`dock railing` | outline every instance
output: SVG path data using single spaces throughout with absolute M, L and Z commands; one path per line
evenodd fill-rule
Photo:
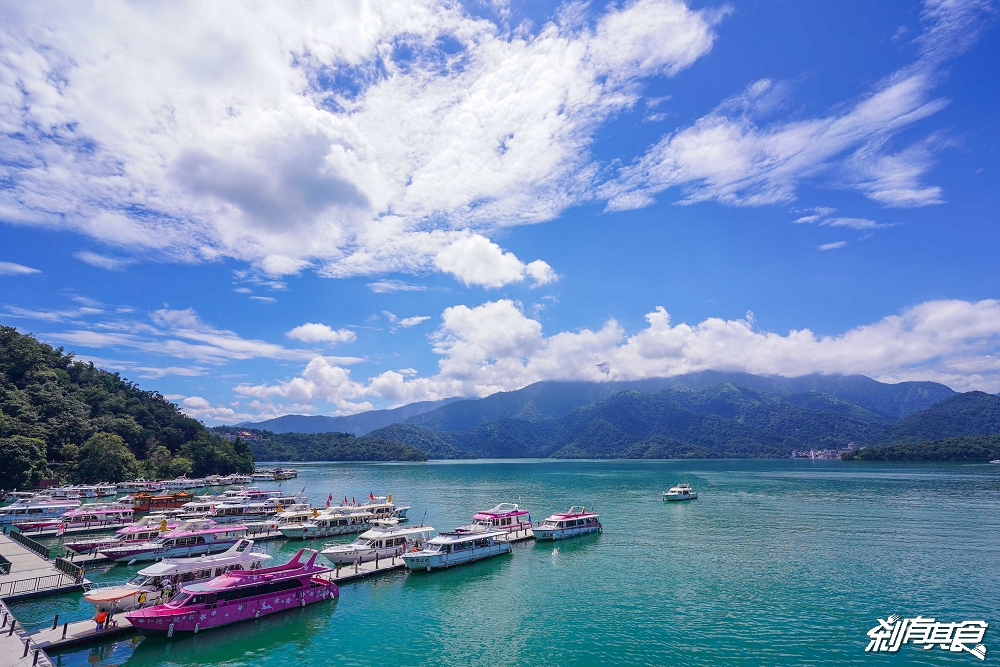
M 40 576 L 36 578 L 13 581 L 9 581 L 0 583 L 0 598 L 31 593 L 38 591 L 66 586 L 76 582 L 74 578 L 61 573 Z
M 2 555 L 0 555 L 0 573 L 5 574 L 10 574 L 11 568 L 12 563 Z
M 34 540 L 28 537 L 22 533 L 17 531 L 11 531 L 8 536 L 11 540 L 16 542 L 46 559 L 50 558 L 50 549 Z
M 56 569 L 72 577 L 76 580 L 83 576 L 84 572 L 83 568 L 61 557 L 56 557 L 54 563 Z

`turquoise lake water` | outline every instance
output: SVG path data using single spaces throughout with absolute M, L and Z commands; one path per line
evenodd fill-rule
M 867 631 L 890 614 L 930 616 L 942 621 L 984 620 L 1000 624 L 1000 465 L 892 464 L 781 460 L 666 461 L 554 461 L 546 460 L 363 464 L 298 464 L 300 478 L 283 483 L 286 490 L 304 487 L 315 505 L 334 497 L 392 493 L 397 503 L 411 505 L 410 523 L 425 522 L 442 531 L 469 522 L 473 512 L 506 501 L 522 503 L 536 521 L 576 503 L 594 507 L 601 515 L 604 533 L 557 542 L 517 544 L 510 555 L 445 571 L 390 574 L 341 586 L 340 600 L 186 638 L 122 640 L 53 657 L 62 666 L 265 665 L 269 667 L 468 665 L 979 665 L 973 656 L 905 646 L 896 654 L 866 655 Z M 13 611 L 27 624 L 88 618 L 90 608 L 75 594 L 16 604 Z M 662 503 L 660 492 L 679 482 L 691 482 L 701 497 L 689 503 Z M 281 563 L 306 542 L 274 542 L 260 545 Z M 140 568 L 119 566 L 88 574 L 93 580 L 118 581 Z M 995 625 L 986 633 L 987 663 L 1000 653 Z

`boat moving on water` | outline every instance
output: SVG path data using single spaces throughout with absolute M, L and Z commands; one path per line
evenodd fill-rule
M 232 571 L 207 582 L 183 585 L 179 593 L 167 603 L 126 613 L 126 618 L 139 633 L 146 636 L 196 632 L 252 619 L 340 596 L 337 584 L 318 576 L 330 572 L 330 568 L 315 564 L 318 551 L 311 549 L 301 549 L 294 558 L 284 565 L 249 571 Z
M 343 565 L 376 560 L 376 554 L 379 559 L 390 558 L 403 555 L 407 551 L 418 550 L 428 541 L 434 529 L 429 526 L 421 526 L 407 527 L 390 524 L 380 525 L 359 535 L 354 542 L 344 545 L 327 545 L 321 553 L 330 563 Z
M 698 495 L 692 489 L 691 484 L 682 483 L 669 489 L 669 490 L 663 493 L 663 501 L 683 501 L 697 499 Z
M 536 540 L 556 540 L 601 531 L 602 526 L 599 520 L 599 515 L 593 512 L 589 512 L 582 506 L 572 506 L 568 512 L 553 514 L 533 529 Z
M 160 597 L 169 584 L 170 591 L 166 595 L 167 599 L 180 585 L 204 581 L 237 570 L 251 571 L 263 568 L 263 562 L 272 559 L 269 555 L 252 551 L 253 541 L 244 538 L 223 553 L 190 558 L 168 558 L 142 569 L 125 584 L 91 589 L 83 598 L 94 606 L 97 612 L 110 610 L 113 606 L 121 610 Z
M 492 530 L 481 526 L 461 532 L 444 532 L 429 540 L 422 550 L 406 553 L 402 557 L 407 568 L 411 570 L 430 570 L 463 564 L 511 552 L 512 546 L 506 538 L 508 532 Z M 496 538 L 505 538 L 499 542 Z
M 98 549 L 99 553 L 116 562 L 143 561 L 157 560 L 161 558 L 191 556 L 220 552 L 228 549 L 245 535 L 248 529 L 244 525 L 218 524 L 208 519 L 185 521 L 175 529 L 162 534 L 159 538 L 152 541 Z

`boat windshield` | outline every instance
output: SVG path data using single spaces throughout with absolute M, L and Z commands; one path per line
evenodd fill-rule
M 559 522 L 551 520 L 545 520 L 542 524 L 543 527 L 557 527 L 559 524 Z
M 176 608 L 184 605 L 187 601 L 191 599 L 192 595 L 187 593 L 181 593 L 167 603 L 167 606 Z
M 431 552 L 441 552 L 445 545 L 435 544 L 430 544 L 426 546 L 426 551 Z
M 127 581 L 128 585 L 141 586 L 149 585 L 151 582 L 151 578 L 147 576 L 139 574 L 137 574 Z

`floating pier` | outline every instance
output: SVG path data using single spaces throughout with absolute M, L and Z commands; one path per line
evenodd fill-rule
M 66 571 L 71 568 L 61 569 L 38 553 L 0 533 L 0 598 L 11 601 L 81 590 L 86 582 L 79 571 L 72 574 Z M 43 551 L 47 554 L 48 550 L 40 545 L 34 545 Z
M 55 628 L 47 628 L 28 634 L 32 649 L 38 648 L 45 652 L 50 652 L 93 642 L 102 642 L 109 639 L 131 635 L 136 632 L 122 612 L 114 617 L 114 625 L 110 628 L 106 628 L 100 631 L 96 630 L 96 622 L 92 619 L 61 624 L 57 624 Z
M 69 536 L 92 533 L 113 531 L 131 525 L 132 522 L 96 522 L 83 526 L 71 528 L 67 528 L 60 533 L 59 528 L 37 529 L 32 529 L 24 530 L 17 526 L 14 526 L 18 531 L 27 536 L 34 538 L 44 538 L 65 536 Z
M 320 578 L 340 584 L 405 568 L 405 564 L 401 557 L 391 557 L 387 558 L 342 566 L 325 575 L 319 575 Z
M 509 532 L 506 537 L 497 537 L 495 541 L 506 541 L 511 543 L 515 543 L 535 539 L 533 531 L 531 528 Z
M 29 635 L 17 621 L 4 602 L 0 599 L 0 616 L 3 624 L 0 628 L 0 667 L 53 667 L 53 663 L 44 651 L 32 645 Z

